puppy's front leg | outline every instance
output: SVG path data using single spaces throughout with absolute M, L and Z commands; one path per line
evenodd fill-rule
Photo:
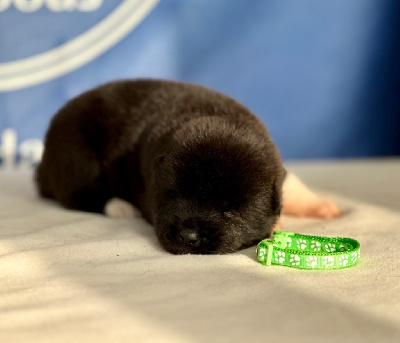
M 303 217 L 310 217 L 323 218 L 325 219 L 337 217 L 341 214 L 339 207 L 332 201 L 322 198 L 305 186 L 298 177 L 290 173 L 288 173 L 283 184 L 282 194 L 283 202 L 282 214 Z

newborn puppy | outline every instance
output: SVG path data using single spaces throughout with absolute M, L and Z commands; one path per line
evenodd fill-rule
M 109 83 L 87 92 L 71 100 L 55 115 L 47 132 L 43 158 L 37 170 L 37 187 L 42 196 L 56 200 L 67 208 L 116 215 L 115 210 L 133 214 L 134 205 L 153 226 L 160 243 L 170 253 L 219 254 L 232 252 L 255 244 L 269 236 L 280 215 L 282 204 L 282 186 L 286 173 L 277 150 L 262 123 L 246 108 L 231 98 L 199 86 L 175 82 L 154 80 L 139 80 Z

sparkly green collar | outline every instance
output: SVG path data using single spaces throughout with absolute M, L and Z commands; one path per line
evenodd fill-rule
M 298 234 L 286 231 L 274 231 L 273 239 L 269 239 L 261 241 L 257 248 L 257 253 L 258 261 L 266 265 L 274 264 L 305 269 L 337 269 L 349 267 L 354 265 L 358 262 L 360 254 L 360 243 L 354 239 L 337 237 L 333 238 Z

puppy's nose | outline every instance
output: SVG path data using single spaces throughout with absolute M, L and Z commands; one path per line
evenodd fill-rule
M 181 231 L 179 235 L 182 242 L 183 242 L 190 245 L 195 246 L 200 242 L 200 238 L 198 233 L 197 230 L 191 229 L 185 229 Z

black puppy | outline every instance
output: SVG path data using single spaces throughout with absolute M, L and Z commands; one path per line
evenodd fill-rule
M 104 212 L 113 216 L 112 202 L 119 198 L 122 205 L 129 208 L 128 203 L 138 207 L 146 219 L 153 224 L 160 243 L 168 252 L 179 253 L 220 254 L 230 252 L 253 245 L 269 236 L 280 215 L 282 199 L 282 186 L 286 173 L 277 150 L 262 123 L 246 108 L 231 98 L 199 86 L 174 82 L 154 80 L 136 80 L 110 83 L 87 92 L 71 100 L 54 117 L 46 136 L 43 159 L 37 170 L 38 189 L 42 196 L 54 199 L 67 208 L 95 212 Z

